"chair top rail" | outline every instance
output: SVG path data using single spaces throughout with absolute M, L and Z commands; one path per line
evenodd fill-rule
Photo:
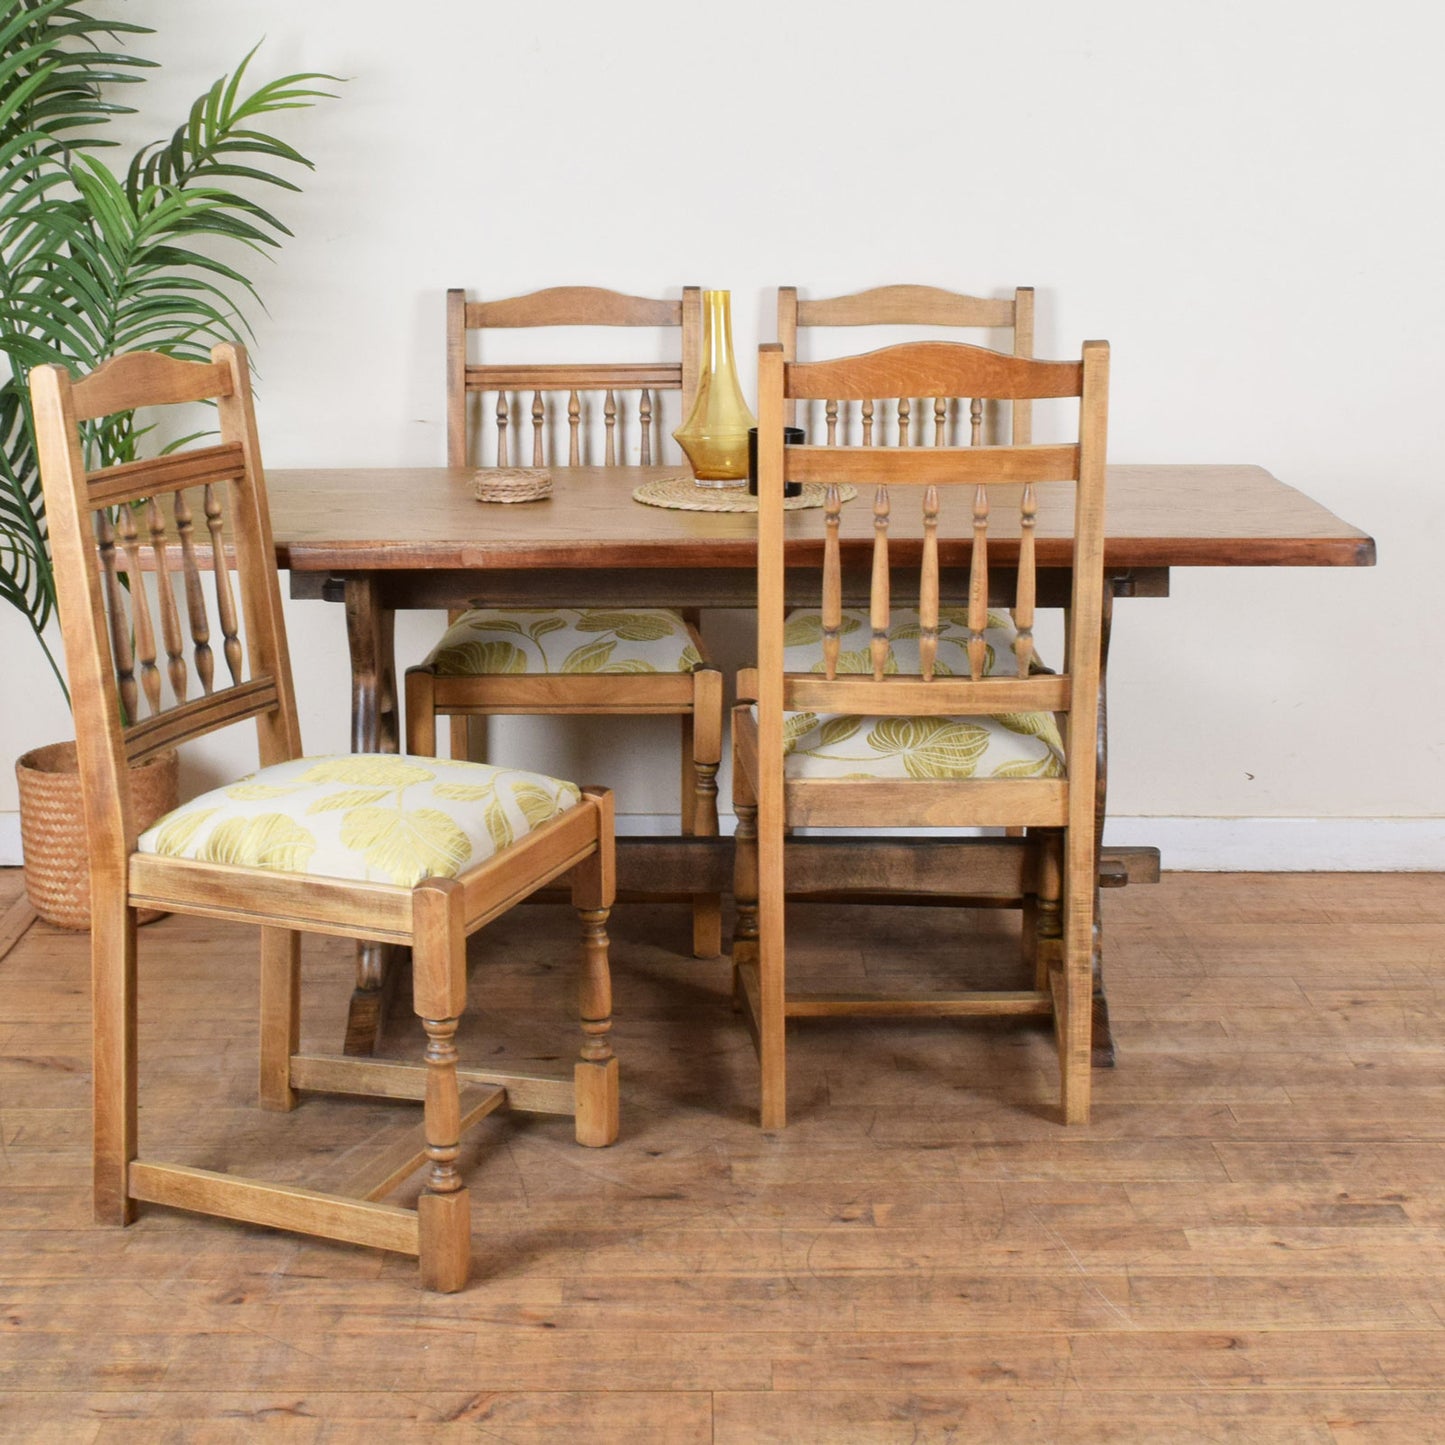
M 628 389 L 636 388 L 679 389 L 682 384 L 682 363 L 486 364 L 468 363 L 465 373 L 467 390 L 525 389 L 552 390 L 570 389 L 593 390 L 605 387 Z
M 133 352 L 108 360 L 88 376 L 72 384 L 71 395 L 76 421 L 86 421 L 139 407 L 194 402 L 231 395 L 231 375 L 224 363 L 187 361 L 154 352 Z
M 863 400 L 894 396 L 925 397 L 973 396 L 1007 400 L 1076 397 L 1083 391 L 1083 362 L 1031 360 L 959 342 L 927 341 L 887 347 L 853 357 L 806 363 L 786 363 L 785 395 L 798 399 Z
M 683 301 L 639 297 L 595 287 L 553 287 L 521 296 L 490 301 L 468 301 L 465 306 L 465 324 L 468 329 L 546 326 L 681 326 L 683 315 Z
M 803 326 L 924 325 L 997 328 L 1014 326 L 1016 318 L 1016 298 L 984 298 L 924 285 L 890 285 L 838 297 L 797 301 L 797 322 Z M 1032 288 L 1019 288 L 1030 295 Z

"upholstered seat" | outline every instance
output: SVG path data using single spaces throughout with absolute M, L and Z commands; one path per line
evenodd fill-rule
M 970 716 L 859 716 L 805 712 L 784 714 L 785 780 L 829 778 L 918 779 L 1054 778 L 1064 776 L 1064 746 L 1054 715 L 1044 712 Z
M 431 667 L 438 677 L 459 677 L 534 674 L 687 674 L 703 660 L 694 633 L 679 612 L 666 609 L 484 609 L 470 609 L 451 624 L 423 665 Z
M 820 608 L 790 611 L 784 627 L 784 667 L 790 673 L 823 672 L 825 667 L 821 645 L 823 625 Z M 967 648 L 969 633 L 966 607 L 939 607 L 935 676 L 970 676 Z M 884 668 L 886 674 L 917 674 L 921 671 L 919 650 L 920 620 L 917 609 L 894 608 L 888 629 L 889 649 Z M 840 648 L 837 669 L 839 674 L 867 674 L 872 672 L 871 627 L 866 608 L 844 608 L 841 613 Z M 991 611 L 986 622 L 984 676 L 1017 676 L 1018 669 L 1014 646 L 1017 633 L 1006 617 Z
M 579 801 L 578 786 L 537 773 L 468 762 L 379 754 L 304 757 L 266 767 L 240 781 L 206 792 L 166 815 L 138 838 L 137 849 L 142 853 L 303 874 L 411 887 L 428 877 L 452 877 L 490 858 Z

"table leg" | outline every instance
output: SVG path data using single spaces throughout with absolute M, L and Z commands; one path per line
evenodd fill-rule
M 394 654 L 394 610 L 381 604 L 376 578 L 368 576 L 345 579 L 345 611 L 352 676 L 352 750 L 359 752 L 398 752 L 400 736 Z
M 348 577 L 345 582 L 345 611 L 352 678 L 351 747 L 356 752 L 398 752 L 400 737 L 394 655 L 394 611 L 380 603 L 375 577 Z M 363 941 L 357 945 L 356 982 L 349 1008 L 343 1050 L 348 1055 L 372 1055 L 378 1043 L 390 988 L 400 970 L 399 946 Z

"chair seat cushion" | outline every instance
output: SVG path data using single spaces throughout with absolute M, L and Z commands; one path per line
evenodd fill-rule
M 238 782 L 205 793 L 164 816 L 137 839 L 139 852 L 293 873 L 412 886 L 426 877 L 452 877 L 496 854 L 580 800 L 576 785 L 534 773 L 476 763 L 384 754 L 352 754 L 302 758 L 264 768 Z
M 790 780 L 855 778 L 886 779 L 1051 778 L 1064 776 L 1064 748 L 1054 714 L 1045 712 L 985 716 L 880 717 L 803 712 L 784 715 L 785 777 Z
M 784 671 L 823 673 L 821 612 L 816 609 L 801 609 L 789 613 L 784 627 Z M 939 676 L 969 677 L 967 608 L 941 606 L 939 610 L 938 643 L 934 672 Z M 844 608 L 842 612 L 838 674 L 872 673 L 871 622 L 866 608 Z M 897 608 L 890 613 L 889 650 L 884 669 L 887 674 L 917 674 L 920 670 L 919 646 L 920 622 L 918 610 Z M 1017 633 L 1006 617 L 990 610 L 985 633 L 984 676 L 1018 676 L 1018 665 L 1013 646 Z
M 482 676 L 506 674 L 595 674 L 686 673 L 703 660 L 692 633 L 679 612 L 667 609 L 549 609 L 527 610 L 481 608 L 469 610 L 450 626 L 426 661 L 441 676 Z

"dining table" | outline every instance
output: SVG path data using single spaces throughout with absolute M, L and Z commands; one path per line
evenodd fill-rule
M 351 743 L 355 751 L 397 751 L 402 735 L 393 635 L 396 610 L 469 606 L 747 608 L 755 602 L 756 512 L 680 510 L 635 501 L 635 489 L 678 473 L 678 467 L 553 467 L 551 496 L 517 505 L 478 502 L 473 468 L 359 466 L 267 471 L 277 563 L 289 571 L 291 596 L 343 605 L 351 674 Z M 1374 565 L 1373 538 L 1259 466 L 1244 464 L 1112 464 L 1108 467 L 1102 676 L 1106 679 L 1114 599 L 1167 598 L 1174 567 L 1357 567 Z M 789 897 L 1020 905 L 1026 892 L 1024 839 L 1012 837 L 792 837 L 786 846 Z M 679 897 L 730 890 L 730 838 L 619 837 L 618 882 L 620 896 Z M 1035 535 L 1039 606 L 1068 606 L 1073 510 L 1068 483 L 1040 485 Z M 369 1052 L 381 1027 L 389 965 L 384 945 L 361 946 L 345 1044 L 350 1052 Z M 788 602 L 815 607 L 823 531 L 814 512 L 788 514 Z M 840 531 L 845 601 L 867 601 L 874 533 L 871 497 L 844 508 Z M 938 530 L 940 589 L 944 598 L 967 598 L 973 527 L 967 518 Z M 988 540 L 991 584 L 1007 602 L 1018 551 L 1018 508 L 999 504 Z M 1100 887 L 1157 881 L 1158 850 L 1146 846 L 1100 848 Z M 897 512 L 889 528 L 890 555 L 904 594 L 922 555 L 922 522 Z M 1096 1065 L 1113 1063 L 1114 1048 L 1103 984 L 1103 934 L 1096 923 L 1094 1055 Z M 1107 685 L 1098 720 L 1099 761 L 1096 818 L 1100 838 L 1107 801 Z

